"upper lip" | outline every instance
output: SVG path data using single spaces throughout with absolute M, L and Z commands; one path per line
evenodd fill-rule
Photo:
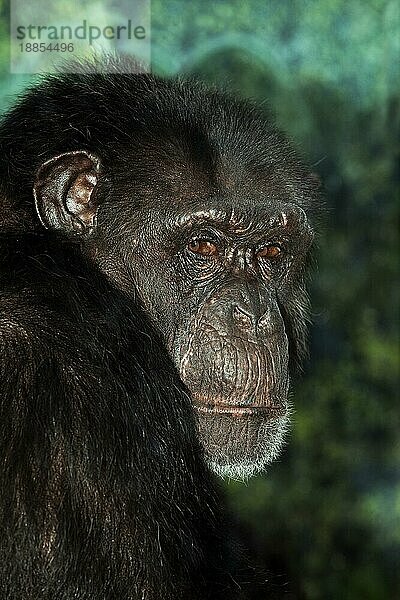
M 195 402 L 194 405 L 200 412 L 226 414 L 239 414 L 243 415 L 248 414 L 255 414 L 259 413 L 264 414 L 269 414 L 275 416 L 281 416 L 285 414 L 286 410 L 285 406 L 250 404 L 233 404 L 210 402 Z

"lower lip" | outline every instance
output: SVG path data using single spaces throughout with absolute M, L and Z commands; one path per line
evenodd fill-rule
M 247 406 L 217 405 L 211 406 L 195 404 L 196 409 L 201 413 L 206 414 L 226 414 L 240 416 L 257 415 L 270 418 L 282 417 L 287 413 L 284 407 L 278 407 L 280 408 L 264 406 Z

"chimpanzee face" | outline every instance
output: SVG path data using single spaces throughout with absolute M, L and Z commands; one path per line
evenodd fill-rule
M 247 477 L 260 470 L 276 456 L 282 444 L 289 417 L 289 359 L 303 346 L 307 303 L 303 282 L 303 269 L 313 236 L 296 184 L 296 177 L 285 173 L 285 164 L 277 168 L 238 161 L 234 156 L 219 155 L 198 165 L 186 140 L 184 157 L 166 159 L 154 149 L 146 154 L 146 144 L 128 159 L 127 154 L 105 171 L 100 157 L 84 152 L 67 153 L 50 160 L 40 169 L 35 188 L 38 213 L 45 226 L 60 228 L 81 236 L 84 250 L 119 288 L 134 298 L 138 296 L 164 338 L 171 356 L 190 393 L 198 418 L 200 436 L 209 465 L 222 476 Z
M 199 418 L 200 435 L 209 461 L 218 473 L 235 476 L 247 474 L 262 467 L 276 455 L 281 445 L 288 420 L 289 358 L 288 334 L 280 306 L 291 291 L 296 270 L 310 244 L 310 230 L 302 210 L 290 203 L 264 208 L 227 206 L 226 198 L 223 203 L 213 202 L 197 206 L 146 211 L 136 217 L 141 221 L 136 230 L 136 244 L 129 257 L 128 281 L 131 277 L 145 306 L 162 333 L 182 379 L 189 389 Z

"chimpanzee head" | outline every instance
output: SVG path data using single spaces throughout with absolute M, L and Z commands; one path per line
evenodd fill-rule
M 81 241 L 83 251 L 133 301 L 140 301 L 162 334 L 170 354 L 191 395 L 207 460 L 214 471 L 224 476 L 247 477 L 262 469 L 280 451 L 291 407 L 288 399 L 290 367 L 303 358 L 308 304 L 304 284 L 304 273 L 313 236 L 310 214 L 317 195 L 317 184 L 285 139 L 256 107 L 193 83 L 163 81 L 148 75 L 124 76 L 65 76 L 46 84 L 46 100 L 52 104 L 51 118 L 57 126 L 47 123 L 46 160 L 38 160 L 34 188 L 37 214 L 43 227 L 61 231 Z M 37 115 L 41 124 L 46 115 Z

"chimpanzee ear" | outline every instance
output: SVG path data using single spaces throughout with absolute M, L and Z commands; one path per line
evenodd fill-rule
M 95 190 L 100 172 L 100 161 L 96 156 L 85 151 L 75 151 L 59 155 L 47 161 L 39 168 L 34 185 L 34 194 L 37 213 L 43 225 L 48 228 L 72 232 L 80 234 L 89 232 L 95 227 L 98 204 L 96 200 Z

